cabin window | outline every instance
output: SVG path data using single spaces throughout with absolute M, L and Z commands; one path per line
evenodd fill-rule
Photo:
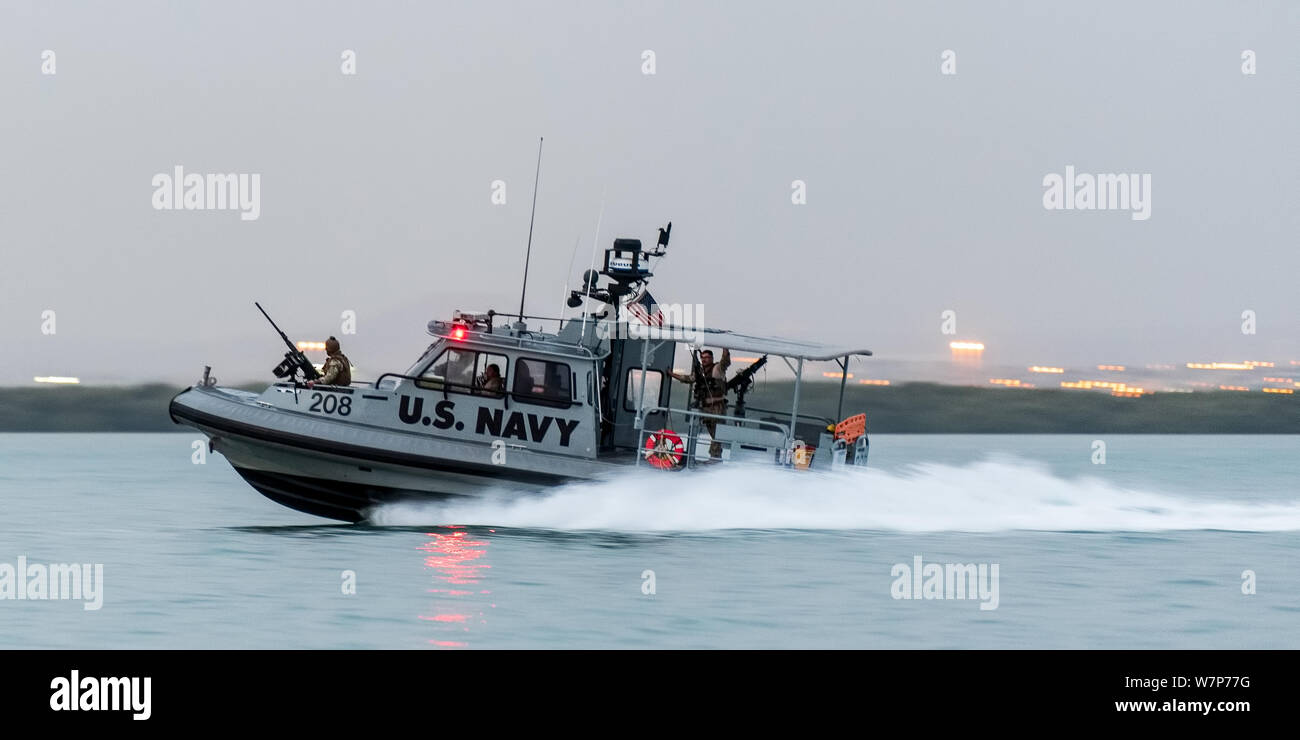
M 475 394 L 496 397 L 503 397 L 506 387 L 506 378 L 508 367 L 507 358 L 503 355 L 479 352 L 475 368 Z
M 422 388 L 455 392 L 499 396 L 504 392 L 508 362 L 504 355 L 449 348 L 440 355 L 420 377 L 416 384 Z M 495 368 L 494 377 L 488 377 L 490 367 Z
M 642 372 L 641 368 L 633 368 L 628 371 L 626 386 L 624 409 L 628 411 L 638 411 L 638 399 L 640 399 L 639 409 L 656 408 L 659 404 L 660 389 L 663 381 L 663 372 L 656 370 L 645 370 L 644 389 L 644 398 L 641 398 Z
M 457 349 L 447 349 L 437 357 L 421 376 L 421 380 L 416 383 L 422 388 L 440 390 L 444 388 L 465 392 L 471 388 L 476 353 Z
M 516 362 L 512 390 L 512 394 L 517 400 L 536 404 L 560 407 L 569 407 L 572 403 L 572 384 L 570 367 L 564 363 L 536 359 L 518 358 Z

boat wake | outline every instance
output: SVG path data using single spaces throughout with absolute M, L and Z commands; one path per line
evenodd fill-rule
M 1264 532 L 1300 530 L 1300 501 L 1247 502 L 1203 495 L 1187 496 L 1121 488 L 1095 478 L 1059 478 L 1040 465 L 1019 461 L 986 461 L 964 466 L 924 464 L 897 473 L 871 469 L 818 473 L 739 467 L 672 475 L 644 470 L 603 481 L 570 484 L 536 496 L 500 495 L 459 503 L 393 503 L 371 511 L 370 522 L 381 526 L 476 525 L 523 528 L 640 532 L 754 529 L 858 530 L 913 532 L 995 532 L 1000 531 L 1137 532 L 1208 530 Z

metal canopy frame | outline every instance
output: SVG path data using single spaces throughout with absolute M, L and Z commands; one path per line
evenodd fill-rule
M 792 427 L 797 424 L 804 364 L 808 361 L 833 361 L 841 370 L 841 379 L 835 420 L 841 420 L 850 360 L 855 356 L 872 356 L 872 351 L 865 349 L 853 349 L 772 337 L 762 337 L 715 329 L 698 329 L 668 325 L 647 327 L 648 335 L 642 345 L 640 401 L 634 427 L 644 432 L 644 391 L 648 350 L 652 341 L 658 339 L 655 350 L 667 343 L 699 347 L 707 345 L 723 349 L 779 356 L 795 375 L 795 382 L 790 417 Z M 663 338 L 662 334 L 668 334 L 670 338 Z
M 667 334 L 676 342 L 688 342 L 714 346 L 725 349 L 759 353 L 809 361 L 833 361 L 851 355 L 872 356 L 872 350 L 808 342 L 776 337 L 764 337 L 717 329 L 707 329 L 665 325 L 647 327 L 650 338 L 660 338 Z

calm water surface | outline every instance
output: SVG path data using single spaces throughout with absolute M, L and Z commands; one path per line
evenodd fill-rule
M 453 506 L 394 506 L 375 512 L 376 525 L 333 524 L 279 507 L 245 485 L 218 453 L 199 466 L 191 462 L 193 434 L 0 434 L 0 563 L 101 563 L 104 567 L 103 607 L 89 612 L 77 601 L 0 601 L 0 648 L 197 648 L 824 647 L 933 648 L 1035 647 L 1300 648 L 1300 436 L 1107 436 L 1106 464 L 1093 464 L 1092 436 L 875 435 L 868 472 L 828 475 L 730 468 L 689 476 L 658 474 L 562 488 L 518 502 L 492 501 Z M 972 599 L 894 599 L 892 569 L 920 555 L 925 563 L 998 564 L 998 606 L 986 611 Z M 1242 594 L 1243 570 L 1255 573 L 1255 595 Z M 342 593 L 349 572 L 355 576 L 355 594 Z

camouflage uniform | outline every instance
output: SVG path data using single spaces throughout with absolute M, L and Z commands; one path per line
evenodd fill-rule
M 724 349 L 720 361 L 713 365 L 705 379 L 705 389 L 702 393 L 700 408 L 703 413 L 725 415 L 727 403 L 726 398 L 726 371 L 730 364 L 729 351 Z M 716 440 L 716 428 L 718 421 L 714 419 L 702 419 L 703 424 L 713 441 L 711 442 L 709 454 L 711 458 L 720 459 L 722 451 L 721 443 Z M 691 385 L 696 381 L 694 376 L 673 376 L 680 381 Z
M 350 363 L 348 359 L 341 351 L 329 354 L 322 368 L 322 377 L 315 382 L 319 384 L 345 386 L 351 384 Z

